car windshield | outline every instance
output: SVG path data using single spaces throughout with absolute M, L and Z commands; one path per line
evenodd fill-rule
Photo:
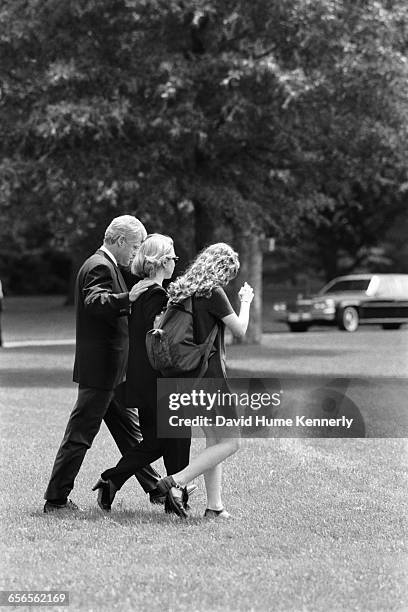
M 322 295 L 330 293 L 350 291 L 367 291 L 371 279 L 350 279 L 348 280 L 341 280 L 323 288 L 320 293 Z

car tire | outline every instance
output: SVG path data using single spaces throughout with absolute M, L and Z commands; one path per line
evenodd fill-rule
M 382 327 L 385 330 L 395 330 L 400 329 L 401 325 L 402 324 L 394 323 L 386 323 L 388 324 L 383 324 Z
M 288 325 L 291 332 L 304 332 L 308 331 L 308 325 L 303 323 L 289 323 Z
M 358 329 L 359 323 L 359 316 L 358 312 L 356 308 L 352 306 L 347 306 L 339 312 L 338 321 L 338 325 L 339 329 L 345 331 L 350 332 L 354 332 Z

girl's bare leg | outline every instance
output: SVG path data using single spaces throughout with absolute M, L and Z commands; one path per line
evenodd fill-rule
M 221 463 L 204 472 L 204 477 L 207 495 L 207 508 L 215 510 L 223 510 L 223 504 L 221 496 L 222 484 L 222 465 Z M 207 435 L 207 448 L 217 444 L 216 437 Z
M 180 486 L 184 487 L 193 479 L 216 466 L 239 449 L 240 442 L 238 438 L 220 438 L 216 443 L 208 447 L 190 461 L 189 465 L 178 473 L 172 475 L 174 479 Z
M 204 475 L 206 489 L 207 495 L 207 508 L 214 510 L 222 510 L 224 507 L 222 500 L 221 494 L 222 490 L 222 462 L 216 466 L 205 472 Z

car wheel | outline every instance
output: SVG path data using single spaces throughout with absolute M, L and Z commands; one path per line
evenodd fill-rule
M 400 328 L 401 326 L 401 324 L 395 323 L 390 323 L 386 324 L 383 324 L 382 327 L 383 329 L 388 330 L 395 330 Z
M 353 332 L 357 330 L 359 323 L 359 317 L 358 312 L 356 308 L 351 306 L 346 306 L 340 313 L 339 321 L 338 325 L 339 329 L 344 330 L 349 332 Z
M 289 323 L 288 325 L 291 332 L 306 332 L 308 329 L 308 325 L 303 323 Z

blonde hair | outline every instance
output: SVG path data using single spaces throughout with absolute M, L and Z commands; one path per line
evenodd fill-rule
M 224 243 L 217 243 L 208 247 L 200 252 L 184 274 L 171 283 L 168 288 L 169 302 L 179 302 L 194 294 L 198 297 L 210 297 L 212 292 L 215 287 L 224 287 L 237 275 L 239 268 L 239 261 L 238 254 L 228 245 Z
M 133 238 L 137 240 L 141 243 L 146 237 L 147 233 L 143 224 L 135 217 L 131 215 L 121 215 L 121 216 L 114 218 L 106 229 L 104 237 L 104 241 L 107 245 L 116 243 L 119 237 L 123 236 L 127 239 L 131 239 Z
M 142 278 L 153 276 L 159 268 L 163 267 L 171 256 L 173 245 L 173 240 L 168 236 L 155 233 L 148 235 L 142 243 L 135 256 L 131 265 L 131 272 L 135 275 Z

